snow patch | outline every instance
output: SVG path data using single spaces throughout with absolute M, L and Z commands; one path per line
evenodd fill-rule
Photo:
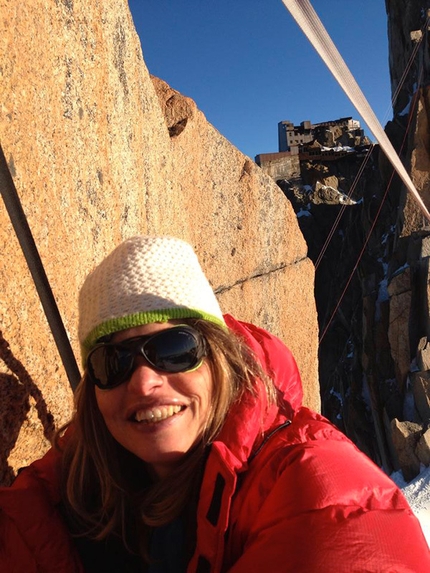
M 412 98 L 410 97 L 408 102 L 404 109 L 396 115 L 400 116 L 404 116 L 409 115 L 411 104 Z
M 406 498 L 412 510 L 420 522 L 425 537 L 430 547 L 430 469 L 421 465 L 421 472 L 412 482 L 406 483 L 400 471 L 393 473 L 390 477 L 398 486 L 402 491 Z
M 335 396 L 339 401 L 342 406 L 343 404 L 343 399 L 341 394 L 333 389 L 334 388 L 331 388 L 330 393 L 330 395 Z
M 393 272 L 393 277 L 397 276 L 402 273 L 407 269 L 409 268 L 409 264 L 407 263 L 404 264 L 404 265 L 396 269 L 394 273 Z

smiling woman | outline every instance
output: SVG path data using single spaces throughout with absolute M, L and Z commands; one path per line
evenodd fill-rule
M 157 365 L 156 370 L 141 350 L 140 354 L 127 369 L 129 372 L 126 381 L 110 390 L 96 388 L 96 399 L 99 410 L 109 431 L 119 444 L 145 462 L 157 477 L 165 477 L 198 442 L 201 438 L 208 418 L 212 392 L 212 378 L 208 364 L 190 357 L 190 348 L 184 348 L 182 340 L 187 332 L 194 339 L 194 351 L 199 340 L 198 332 L 190 327 L 178 327 L 168 323 L 154 323 L 125 330 L 117 334 L 115 339 L 120 343 L 126 341 L 136 342 L 143 339 L 148 344 L 157 340 L 159 345 L 164 343 L 172 353 L 174 343 L 179 349 L 174 351 L 174 357 L 159 365 L 158 360 L 153 360 Z M 176 358 L 185 352 L 182 358 L 178 363 Z M 116 362 L 115 369 L 119 368 Z
M 350 571 L 421 573 L 430 571 L 429 551 L 417 521 L 397 487 L 323 417 L 301 406 L 301 382 L 294 359 L 282 342 L 264 330 L 224 315 L 190 245 L 174 238 L 142 236 L 124 241 L 86 278 L 79 297 L 79 335 L 85 372 L 76 392 L 76 410 L 72 420 L 59 432 L 56 447 L 20 473 L 11 488 L 0 488 L 0 570 L 9 572 L 82 573 L 259 573 L 269 571 L 279 573 Z

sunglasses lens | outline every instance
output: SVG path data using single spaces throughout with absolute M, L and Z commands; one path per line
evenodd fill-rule
M 176 326 L 151 335 L 134 338 L 117 344 L 107 343 L 96 346 L 90 353 L 87 360 L 88 373 L 91 379 L 99 388 L 106 389 L 112 388 L 124 382 L 131 374 L 136 356 L 143 356 L 151 366 L 159 370 L 170 373 L 185 372 L 197 368 L 205 354 L 205 341 L 198 331 L 188 326 Z
M 101 388 L 108 388 L 116 386 L 123 382 L 126 378 L 132 367 L 133 363 L 133 354 L 130 350 L 114 345 L 103 345 L 95 348 L 88 358 L 88 369 L 94 383 Z
M 155 367 L 160 370 L 172 373 L 183 372 L 195 368 L 201 360 L 204 354 L 204 346 L 200 336 L 196 331 L 182 327 L 178 327 L 162 331 L 149 339 L 144 346 L 144 353 L 148 361 Z

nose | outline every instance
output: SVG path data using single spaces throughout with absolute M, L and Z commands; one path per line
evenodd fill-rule
M 128 382 L 129 390 L 144 395 L 149 395 L 153 393 L 155 389 L 163 385 L 163 374 L 152 367 L 143 359 L 136 359 L 133 372 Z

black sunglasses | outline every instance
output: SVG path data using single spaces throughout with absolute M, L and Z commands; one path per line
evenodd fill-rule
M 177 373 L 190 371 L 199 367 L 206 353 L 206 346 L 204 337 L 195 329 L 187 325 L 181 325 L 162 330 L 151 335 L 135 337 L 118 343 L 105 342 L 97 344 L 88 355 L 86 363 L 89 377 L 95 385 L 102 389 L 111 389 L 125 382 L 132 374 L 136 357 L 143 356 L 148 363 L 157 370 L 169 373 Z

